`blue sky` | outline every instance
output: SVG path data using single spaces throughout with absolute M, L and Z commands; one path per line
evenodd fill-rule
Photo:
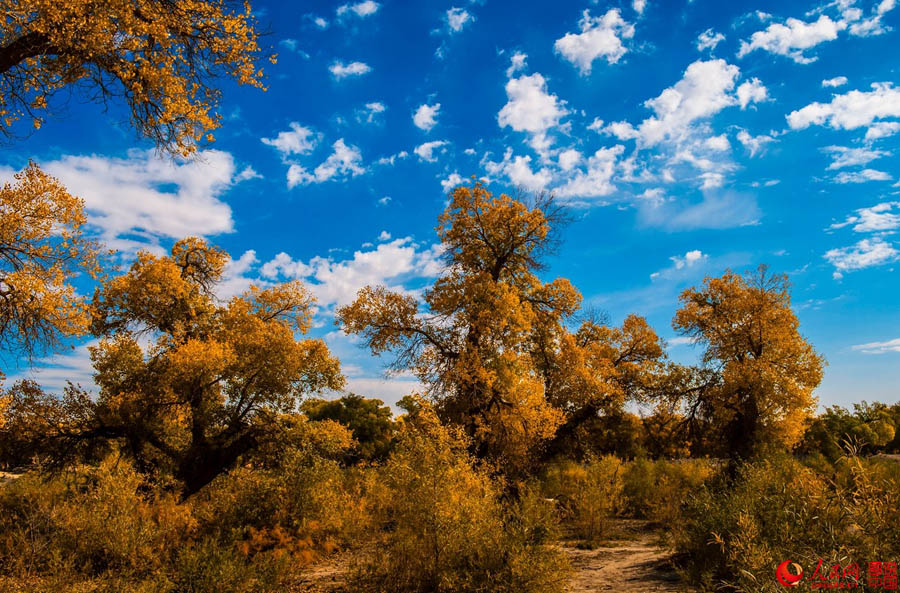
M 217 141 L 192 161 L 175 162 L 159 156 L 131 130 L 119 105 L 104 110 L 74 94 L 56 105 L 61 112 L 38 132 L 3 149 L 0 176 L 7 177 L 33 157 L 87 202 L 92 231 L 129 260 L 138 249 L 163 250 L 185 235 L 204 235 L 233 255 L 222 297 L 250 285 L 299 278 L 309 283 L 320 302 L 316 328 L 342 360 L 352 391 L 393 402 L 417 386 L 410 377 L 383 377 L 381 364 L 334 328 L 332 312 L 365 284 L 380 283 L 411 292 L 428 285 L 439 271 L 434 229 L 449 188 L 472 177 L 485 178 L 494 191 L 549 190 L 571 206 L 575 218 L 545 275 L 570 277 L 590 305 L 608 311 L 616 324 L 631 311 L 645 316 L 669 343 L 672 358 L 687 362 L 698 352 L 677 338 L 670 325 L 680 291 L 730 267 L 740 271 L 763 263 L 790 275 L 802 331 L 830 362 L 818 394 L 823 405 L 868 399 L 897 402 L 900 379 L 900 313 L 897 306 L 900 214 L 900 37 L 900 11 L 893 0 L 839 0 L 835 2 L 582 1 L 524 2 L 263 2 L 253 6 L 279 63 L 267 67 L 267 92 L 225 85 Z M 83 344 L 33 369 L 7 369 L 12 376 L 32 376 L 51 388 L 66 380 L 91 381 Z

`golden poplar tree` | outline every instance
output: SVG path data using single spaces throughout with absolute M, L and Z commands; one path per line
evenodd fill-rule
M 168 472 L 182 482 L 185 496 L 194 493 L 237 462 L 241 456 L 278 437 L 280 427 L 288 422 L 303 395 L 344 386 L 338 363 L 321 340 L 294 338 L 308 331 L 314 300 L 299 283 L 288 283 L 265 289 L 254 288 L 222 305 L 212 291 L 221 277 L 228 255 L 199 239 L 191 238 L 177 242 L 168 258 L 141 252 L 128 272 L 107 282 L 95 293 L 93 331 L 103 339 L 90 351 L 100 395 L 94 400 L 72 387 L 61 400 L 21 388 L 11 404 L 7 429 L 32 435 L 36 448 L 58 462 L 99 444 L 119 444 L 143 470 Z
M 214 78 L 225 75 L 240 83 L 261 87 L 258 38 L 249 4 L 235 12 L 222 0 L 4 0 L 0 28 L 0 132 L 9 135 L 16 119 L 28 118 L 39 128 L 55 92 L 73 84 L 90 98 L 102 102 L 120 98 L 128 105 L 135 128 L 163 149 L 182 154 L 193 152 L 196 144 L 220 124 L 216 110 L 220 90 L 211 84 Z
M 81 200 L 69 194 L 61 184 L 32 163 L 27 168 L 15 175 L 15 183 L 5 183 L 0 190 L 0 352 L 8 356 L 23 355 L 30 360 L 34 355 L 59 347 L 65 338 L 83 334 L 90 328 L 90 304 L 75 291 L 69 280 L 82 273 L 96 278 L 99 272 L 97 244 L 84 238 L 83 233 L 86 220 Z
M 457 187 L 437 229 L 443 247 L 446 266 L 442 274 L 424 294 L 424 308 L 412 296 L 390 291 L 384 287 L 365 287 L 351 305 L 338 309 L 337 316 L 346 333 L 360 335 L 375 355 L 394 352 L 393 369 L 413 371 L 427 386 L 443 419 L 466 428 L 478 455 L 500 461 L 510 472 L 522 467 L 536 447 L 552 436 L 564 417 L 546 398 L 544 378 L 534 359 L 535 333 L 560 333 L 562 322 L 577 309 L 581 297 L 565 278 L 544 283 L 534 273 L 542 267 L 541 259 L 556 244 L 552 226 L 562 218 L 562 212 L 547 197 L 538 198 L 529 206 L 506 195 L 495 197 L 480 183 Z
M 703 346 L 702 367 L 696 369 L 690 386 L 681 391 L 689 419 L 701 419 L 709 430 L 719 435 L 730 459 L 747 459 L 768 445 L 790 447 L 801 438 L 806 420 L 814 410 L 816 401 L 812 393 L 822 380 L 825 361 L 799 332 L 799 322 L 791 307 L 788 278 L 783 275 L 770 274 L 764 265 L 743 275 L 729 271 L 720 277 L 706 279 L 701 287 L 686 290 L 680 295 L 681 306 L 673 321 L 673 328 Z

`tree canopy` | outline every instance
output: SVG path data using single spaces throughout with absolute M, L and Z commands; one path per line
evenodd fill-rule
M 11 135 L 15 120 L 26 118 L 38 129 L 49 107 L 52 96 L 65 87 L 75 86 L 100 103 L 119 98 L 127 104 L 134 127 L 158 146 L 174 153 L 189 154 L 203 138 L 211 139 L 211 131 L 218 127 L 220 117 L 216 112 L 220 91 L 211 81 L 223 74 L 242 84 L 261 87 L 260 52 L 256 25 L 248 3 L 239 11 L 232 10 L 224 0 L 10 0 L 4 3 L 4 17 L 0 23 L 0 134 Z
M 0 354 L 32 358 L 37 354 L 58 348 L 65 338 L 85 334 L 91 324 L 90 303 L 76 292 L 70 280 L 82 273 L 97 278 L 100 272 L 98 244 L 84 237 L 85 216 L 82 201 L 68 193 L 60 183 L 32 163 L 15 176 L 15 183 L 5 183 L 0 190 Z
M 268 439 L 276 438 L 284 415 L 295 412 L 301 396 L 344 386 L 338 363 L 320 339 L 295 339 L 294 334 L 308 332 L 313 299 L 299 283 L 289 283 L 265 289 L 255 288 L 221 306 L 212 291 L 220 278 L 228 255 L 197 238 L 176 242 L 170 257 L 159 257 L 142 251 L 129 271 L 100 287 L 94 297 L 93 331 L 103 339 L 90 350 L 100 394 L 94 399 L 72 387 L 61 401 L 33 390 L 13 399 L 8 428 L 33 433 L 58 461 L 96 442 L 119 442 L 144 471 L 166 471 L 182 482 L 185 495 L 192 494 Z

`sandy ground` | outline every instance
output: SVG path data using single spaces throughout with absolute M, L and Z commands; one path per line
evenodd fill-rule
M 564 542 L 560 545 L 572 564 L 572 574 L 568 589 L 569 593 L 589 593 L 613 591 L 617 593 L 682 593 L 692 591 L 682 585 L 670 562 L 671 552 L 660 546 L 657 533 L 647 528 L 645 522 L 621 521 L 615 525 L 615 531 L 623 534 L 627 539 L 613 540 L 593 549 L 580 549 L 575 541 Z M 291 590 L 297 593 L 347 593 L 346 576 L 351 559 L 349 555 L 339 555 L 312 567 Z
M 660 546 L 658 534 L 646 528 L 646 524 L 630 521 L 627 527 L 630 537 L 626 540 L 611 541 L 593 549 L 579 549 L 571 542 L 566 542 L 563 548 L 570 561 L 573 571 L 569 586 L 569 593 L 589 593 L 613 591 L 620 593 L 670 593 L 690 591 L 681 582 L 671 565 L 671 552 Z

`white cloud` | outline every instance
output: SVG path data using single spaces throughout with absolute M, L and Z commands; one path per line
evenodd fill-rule
M 383 229 L 379 235 L 378 240 L 379 242 L 388 241 L 391 239 L 391 234 L 388 232 L 384 230 Z
M 710 149 L 722 152 L 730 150 L 731 146 L 726 134 L 720 134 L 722 135 L 709 137 L 704 141 L 704 145 Z
M 632 6 L 633 10 L 639 15 L 643 15 L 647 4 L 647 0 L 632 0 Z
M 567 149 L 559 154 L 557 163 L 562 171 L 568 171 L 574 168 L 582 159 L 582 155 L 578 150 L 572 149 Z
M 351 76 L 360 76 L 368 73 L 372 71 L 372 68 L 368 65 L 362 62 L 356 61 L 346 64 L 340 61 L 335 61 L 329 68 L 329 70 L 334 77 L 334 78 L 339 80 Z
M 768 93 L 767 89 L 757 77 L 751 80 L 743 83 L 738 87 L 736 92 L 739 104 L 741 109 L 745 109 L 750 103 L 757 103 L 766 101 L 768 97 Z
M 527 54 L 520 52 L 515 52 L 510 59 L 510 65 L 506 71 L 506 75 L 508 78 L 518 71 L 523 70 L 526 66 Z
M 843 222 L 833 224 L 829 226 L 829 230 L 839 229 L 852 225 L 852 230 L 856 232 L 887 232 L 900 229 L 900 201 L 880 203 L 872 207 L 857 209 L 855 215 L 848 216 Z
M 424 248 L 407 237 L 380 243 L 373 249 L 366 251 L 361 250 L 355 251 L 351 259 L 337 261 L 331 258 L 315 257 L 308 262 L 297 261 L 285 253 L 281 253 L 261 267 L 260 274 L 269 280 L 298 279 L 305 281 L 321 305 L 327 306 L 348 304 L 353 301 L 359 289 L 369 285 L 387 285 L 389 289 L 407 292 L 403 284 L 414 278 L 432 278 L 438 276 L 443 268 L 440 245 Z
M 602 57 L 606 59 L 609 64 L 617 63 L 627 51 L 621 40 L 633 38 L 634 32 L 634 26 L 623 19 L 618 9 L 611 9 L 601 17 L 591 17 L 589 10 L 585 10 L 579 24 L 581 34 L 568 33 L 554 43 L 555 50 L 570 62 L 577 66 L 583 75 L 590 73 L 595 59 Z
M 438 112 L 440 111 L 441 103 L 437 103 L 433 105 L 421 104 L 414 113 L 413 117 L 413 121 L 416 126 L 422 130 L 429 131 L 436 125 Z
M 900 130 L 900 122 L 890 121 L 888 122 L 875 122 L 868 127 L 864 140 L 868 142 L 894 135 Z
M 388 166 L 393 166 L 397 161 L 405 159 L 410 155 L 407 151 L 399 151 L 401 152 L 385 157 L 379 158 L 376 162 L 377 165 Z
M 872 83 L 872 91 L 862 91 L 854 90 L 842 95 L 835 95 L 830 103 L 815 102 L 787 115 L 787 121 L 792 129 L 804 129 L 812 125 L 828 125 L 833 128 L 849 130 L 872 125 L 875 120 L 900 117 L 900 89 L 896 89 L 890 82 Z
M 625 147 L 620 144 L 610 148 L 601 148 L 588 158 L 585 170 L 577 170 L 575 175 L 564 184 L 555 189 L 554 193 L 561 198 L 592 198 L 605 196 L 614 192 L 616 188 L 612 183 L 612 178 L 614 173 L 617 160 L 623 153 Z
M 839 76 L 833 78 L 822 80 L 821 84 L 823 88 L 834 88 L 845 85 L 848 81 L 847 77 L 843 76 Z
M 466 180 L 460 176 L 458 172 L 453 172 L 445 179 L 440 181 L 444 194 L 449 192 L 458 186 L 466 182 Z
M 463 8 L 457 7 L 452 7 L 446 11 L 445 16 L 446 22 L 448 27 L 451 32 L 460 32 L 465 27 L 467 23 L 472 23 L 475 19 L 471 14 Z
M 366 103 L 363 109 L 357 110 L 356 119 L 361 123 L 371 124 L 377 120 L 379 115 L 385 112 L 387 108 L 383 103 L 375 101 L 377 102 L 372 102 Z
M 201 151 L 193 160 L 173 160 L 148 151 L 135 151 L 128 152 L 128 158 L 110 158 L 99 156 L 63 156 L 58 160 L 42 163 L 43 168 L 62 182 L 72 194 L 84 200 L 90 224 L 99 228 L 103 238 L 111 247 L 129 251 L 156 243 L 159 237 L 178 239 L 193 235 L 205 236 L 231 232 L 233 228 L 232 210 L 220 197 L 236 180 L 234 159 L 229 153 L 216 150 Z
M 701 266 L 708 261 L 708 255 L 703 253 L 699 249 L 686 252 L 684 256 L 673 256 L 668 259 L 673 262 L 671 267 L 665 270 L 655 272 L 650 275 L 651 279 L 655 279 L 665 277 L 671 277 L 673 272 Z
M 414 153 L 421 159 L 428 162 L 435 162 L 437 158 L 434 153 L 437 150 L 443 149 L 444 146 L 449 145 L 449 141 L 439 140 L 424 143 L 414 148 Z
M 316 146 L 318 142 L 318 137 L 311 129 L 303 126 L 297 122 L 291 122 L 289 125 L 290 130 L 279 132 L 275 138 L 262 138 L 261 141 L 265 144 L 275 148 L 284 156 L 295 154 L 305 154 L 311 152 Z
M 508 101 L 498 114 L 498 124 L 502 127 L 510 126 L 513 130 L 532 133 L 532 146 L 539 149 L 548 142 L 546 136 L 547 131 L 559 124 L 560 119 L 569 113 L 557 96 L 548 93 L 546 81 L 541 74 L 537 73 L 531 75 L 510 79 L 505 86 Z
M 87 389 L 95 387 L 93 379 L 94 371 L 89 351 L 90 347 L 99 345 L 99 340 L 94 339 L 77 346 L 70 352 L 42 358 L 35 361 L 34 365 L 26 371 L 17 375 L 12 375 L 7 378 L 9 384 L 22 379 L 29 379 L 34 381 L 47 391 L 56 394 L 62 394 L 70 381 Z
M 775 141 L 775 140 L 772 136 L 766 135 L 753 136 L 743 129 L 738 132 L 737 137 L 738 141 L 749 151 L 751 158 L 761 153 L 765 150 L 765 146 Z
M 513 156 L 512 148 L 508 148 L 501 162 L 484 161 L 485 168 L 489 175 L 506 175 L 512 185 L 522 187 L 530 191 L 540 191 L 544 189 L 551 183 L 553 178 L 552 173 L 548 168 L 544 167 L 537 171 L 531 170 L 531 156 Z
M 868 164 L 869 162 L 891 154 L 890 152 L 862 147 L 858 148 L 854 148 L 838 146 L 828 146 L 821 149 L 832 156 L 832 162 L 827 168 L 831 170 Z
M 881 342 L 874 342 L 856 345 L 852 345 L 851 349 L 855 351 L 859 351 L 865 354 L 883 354 L 891 352 L 900 352 L 900 338 L 890 340 Z
M 834 181 L 840 184 L 859 183 L 863 183 L 871 181 L 888 181 L 892 180 L 891 175 L 882 171 L 871 169 L 864 169 L 857 172 L 843 172 L 835 176 Z
M 697 61 L 689 65 L 682 78 L 675 85 L 664 90 L 658 97 L 647 101 L 643 104 L 654 111 L 655 115 L 643 121 L 637 129 L 640 142 L 646 146 L 652 146 L 666 140 L 679 140 L 685 136 L 694 122 L 714 115 L 727 106 L 734 105 L 737 101 L 731 93 L 740 69 L 720 59 L 705 61 Z
M 298 185 L 306 185 L 312 183 L 321 183 L 336 178 L 352 177 L 366 172 L 362 165 L 362 155 L 357 147 L 346 144 L 342 137 L 334 143 L 332 154 L 311 173 L 302 166 L 296 163 L 291 164 L 287 173 L 288 188 L 292 188 Z
M 362 18 L 375 14 L 380 9 L 380 4 L 372 0 L 365 0 L 361 2 L 353 4 L 344 4 L 336 9 L 336 14 L 339 16 L 344 16 L 352 14 Z
M 761 49 L 771 53 L 788 57 L 801 64 L 809 64 L 818 58 L 805 55 L 804 51 L 810 49 L 823 42 L 835 40 L 838 36 L 838 32 L 847 27 L 843 21 L 836 22 L 826 15 L 821 15 L 817 21 L 808 23 L 795 18 L 788 18 L 784 24 L 778 23 L 772 23 L 764 30 L 753 33 L 749 41 L 742 41 L 737 57 L 743 57 L 754 50 Z
M 891 244 L 878 237 L 863 239 L 852 246 L 829 250 L 824 256 L 836 269 L 833 277 L 840 279 L 844 272 L 857 270 L 893 262 L 900 258 L 900 251 L 896 250 Z
M 715 32 L 710 27 L 699 35 L 696 42 L 696 46 L 699 51 L 702 51 L 707 49 L 714 50 L 718 44 L 725 40 L 725 36 L 721 33 Z
M 320 16 L 311 16 L 313 22 L 318 28 L 323 30 L 328 28 L 329 22 L 324 18 Z
M 256 171 L 253 167 L 248 165 L 234 178 L 234 183 L 239 183 L 243 181 L 262 178 L 263 176 Z

